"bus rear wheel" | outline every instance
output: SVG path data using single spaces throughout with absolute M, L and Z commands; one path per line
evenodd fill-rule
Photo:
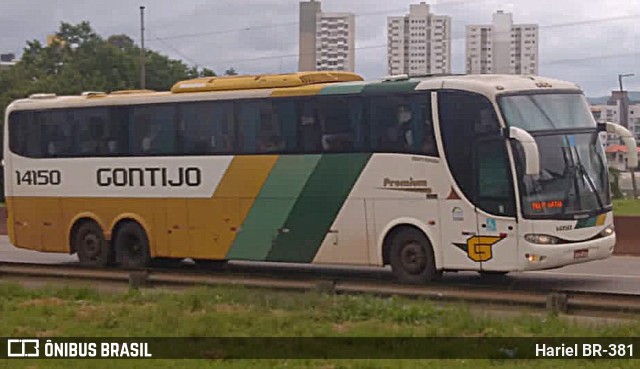
M 149 249 L 149 242 L 145 231 L 137 222 L 127 222 L 118 229 L 114 239 L 114 243 L 117 261 L 120 266 L 126 269 L 135 269 L 147 267 L 151 261 Z
M 421 232 L 416 229 L 409 228 L 401 231 L 393 237 L 391 245 L 390 256 L 390 262 L 394 276 L 400 283 L 415 284 L 422 284 L 440 279 L 442 273 L 436 269 L 435 260 L 432 247 L 426 236 Z
M 105 238 L 101 227 L 93 221 L 85 221 L 79 225 L 74 234 L 73 241 L 73 248 L 77 253 L 79 261 L 82 265 L 98 267 L 106 267 L 114 262 L 114 258 L 113 251 L 109 243 Z

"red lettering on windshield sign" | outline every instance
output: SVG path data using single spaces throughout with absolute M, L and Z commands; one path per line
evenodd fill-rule
M 546 209 L 558 209 L 563 207 L 563 201 L 559 200 L 553 200 L 551 201 L 532 202 L 531 204 L 531 208 L 535 211 L 543 211 Z

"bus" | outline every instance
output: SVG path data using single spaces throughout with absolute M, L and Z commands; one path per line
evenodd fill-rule
M 176 83 L 170 91 L 85 92 L 80 96 L 35 95 L 13 102 L 6 110 L 4 133 L 4 167 L 10 243 L 20 248 L 77 255 L 81 263 L 97 267 L 116 265 L 126 268 L 144 268 L 155 260 L 193 260 L 206 265 L 235 260 L 296 263 L 390 266 L 394 276 L 403 283 L 422 283 L 438 279 L 445 271 L 476 271 L 487 274 L 546 269 L 610 257 L 616 244 L 606 158 L 598 136 L 601 131 L 617 133 L 629 148 L 637 145 L 629 131 L 616 124 L 596 124 L 580 87 L 572 83 L 534 76 L 490 75 L 392 76 L 376 81 L 365 81 L 358 75 L 345 72 L 303 72 L 291 74 L 200 78 Z M 637 157 L 630 155 L 629 167 L 637 168 Z

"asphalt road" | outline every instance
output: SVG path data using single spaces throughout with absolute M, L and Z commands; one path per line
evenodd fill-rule
M 518 288 L 551 289 L 563 291 L 604 292 L 635 294 L 640 294 L 640 257 L 631 257 L 615 256 L 608 259 L 581 264 L 573 265 L 558 269 L 538 272 L 512 273 L 505 277 L 484 277 L 474 272 L 446 273 L 442 282 L 449 284 L 467 284 L 490 285 L 511 288 Z M 318 275 L 329 278 L 343 276 L 386 279 L 391 278 L 389 270 L 385 268 L 374 268 L 366 267 L 348 268 L 341 266 L 318 266 L 264 263 L 244 262 L 233 262 L 231 269 L 238 272 L 261 273 L 287 273 L 293 276 Z M 63 254 L 42 253 L 14 248 L 9 242 L 7 236 L 0 236 L 0 262 L 16 262 L 50 264 L 77 263 L 77 257 Z M 186 263 L 185 268 L 191 267 Z

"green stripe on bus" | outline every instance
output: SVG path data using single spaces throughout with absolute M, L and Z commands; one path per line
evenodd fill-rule
M 265 260 L 274 242 L 279 231 L 283 226 L 297 199 L 320 159 L 320 155 L 301 155 L 297 156 L 280 156 L 265 183 L 249 214 L 245 220 L 231 249 L 225 258 L 229 259 L 254 260 Z
M 321 90 L 318 95 L 327 95 L 348 94 L 357 94 L 361 93 L 363 89 L 369 83 L 363 82 L 359 82 L 354 83 L 342 84 L 343 83 L 333 84 L 329 85 Z
M 363 88 L 362 92 L 366 94 L 369 93 L 405 93 L 414 92 L 416 87 L 419 82 L 414 80 L 407 81 L 389 81 L 376 83 L 372 83 L 368 84 Z
M 267 257 L 267 261 L 276 261 L 306 263 L 312 262 L 325 237 L 353 186 L 370 158 L 370 154 L 324 154 L 304 188 Z

